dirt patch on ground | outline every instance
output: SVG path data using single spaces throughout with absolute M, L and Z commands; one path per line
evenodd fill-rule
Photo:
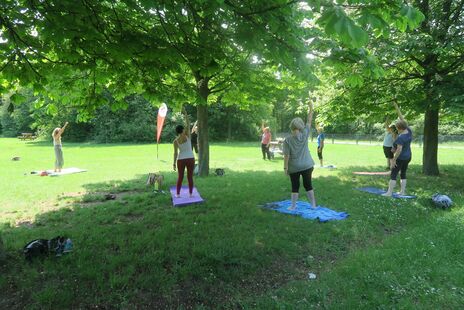
M 127 190 L 129 191 L 115 192 L 93 192 L 75 193 L 71 193 L 73 196 L 68 195 L 62 196 L 67 198 L 70 197 L 74 197 L 73 205 L 83 207 L 90 207 L 98 205 L 110 201 L 118 201 L 122 203 L 128 203 L 123 199 L 126 197 L 138 194 L 146 193 L 146 190 Z
M 15 223 L 15 227 L 32 228 L 35 226 L 32 220 L 20 220 Z

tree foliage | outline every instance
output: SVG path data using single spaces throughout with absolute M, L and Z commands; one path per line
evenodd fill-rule
M 11 82 L 33 86 L 35 91 L 46 95 L 51 101 L 42 100 L 43 104 L 52 105 L 57 100 L 78 110 L 80 119 L 89 118 L 99 106 L 106 104 L 121 108 L 122 100 L 108 101 L 104 95 L 107 90 L 118 100 L 135 93 L 146 95 L 155 104 L 168 99 L 175 107 L 187 103 L 196 105 L 199 124 L 200 175 L 207 175 L 209 164 L 208 131 L 208 104 L 214 104 L 219 96 L 247 83 L 247 88 L 239 87 L 240 100 L 235 101 L 242 103 L 252 94 L 260 91 L 260 85 L 252 78 L 260 75 L 266 67 L 281 66 L 309 85 L 314 81 L 313 71 L 318 62 L 310 59 L 308 55 L 333 58 L 342 57 L 338 50 L 355 56 L 355 60 L 375 72 L 375 63 L 361 47 L 368 42 L 369 33 L 380 35 L 388 34 L 391 24 L 401 28 L 414 27 L 420 20 L 421 14 L 401 0 L 314 1 L 290 1 L 274 0 L 264 1 L 202 0 L 175 1 L 95 0 L 79 1 L 5 0 L 0 4 L 3 13 L 0 19 L 1 88 L 8 88 Z
M 464 1 L 436 0 L 433 1 L 414 1 L 414 5 L 422 11 L 424 17 L 419 27 L 412 29 L 400 25 L 399 29 L 408 31 L 393 31 L 388 38 L 380 37 L 371 41 L 367 48 L 378 56 L 373 65 L 378 69 L 376 74 L 369 75 L 365 64 L 357 60 L 358 55 L 351 53 L 343 57 L 335 57 L 335 80 L 342 81 L 336 84 L 330 109 L 338 110 L 337 115 L 349 115 L 364 114 L 369 117 L 380 118 L 386 114 L 395 115 L 391 103 L 394 100 L 398 101 L 408 118 L 415 118 L 419 115 L 424 115 L 424 132 L 423 173 L 430 175 L 439 174 L 437 157 L 438 149 L 438 126 L 440 116 L 464 122 L 462 111 L 464 107 L 463 95 L 464 55 L 464 18 L 463 11 Z M 403 12 L 408 16 L 413 17 L 417 15 L 405 9 Z

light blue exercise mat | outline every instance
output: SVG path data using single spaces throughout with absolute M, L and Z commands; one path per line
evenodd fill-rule
M 301 201 L 297 201 L 295 210 L 287 210 L 291 205 L 291 200 L 285 200 L 283 201 L 268 203 L 263 206 L 262 207 L 280 212 L 285 214 L 298 215 L 306 219 L 318 220 L 321 222 L 326 222 L 332 220 L 342 220 L 348 218 L 349 214 L 345 212 L 339 212 L 320 206 L 318 206 L 312 210 L 310 202 Z
M 326 165 L 322 166 L 318 165 L 314 165 L 314 168 L 325 169 L 335 169 L 338 168 L 334 165 Z
M 362 187 L 360 188 L 356 188 L 356 190 L 357 190 L 374 194 L 379 195 L 381 195 L 385 193 L 387 191 L 378 188 L 372 187 Z M 414 199 L 418 197 L 415 195 L 402 195 L 395 193 L 393 193 L 392 197 L 395 198 L 410 199 Z

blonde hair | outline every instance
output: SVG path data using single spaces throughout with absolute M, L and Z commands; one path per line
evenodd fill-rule
M 396 128 L 400 130 L 404 130 L 408 127 L 408 123 L 404 120 L 397 120 L 395 123 Z
M 298 117 L 296 118 L 294 118 L 290 123 L 290 128 L 292 131 L 297 129 L 299 130 L 303 130 L 305 126 L 305 125 L 302 119 Z
M 54 129 L 52 134 L 53 138 L 60 130 L 60 128 L 58 127 Z

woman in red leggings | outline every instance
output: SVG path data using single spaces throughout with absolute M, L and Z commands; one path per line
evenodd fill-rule
M 177 164 L 178 178 L 176 187 L 176 197 L 180 197 L 180 192 L 184 176 L 185 167 L 187 170 L 187 177 L 189 189 L 189 194 L 192 198 L 193 184 L 193 174 L 195 161 L 191 143 L 190 134 L 190 126 L 187 113 L 184 110 L 186 126 L 180 125 L 176 126 L 176 132 L 177 136 L 173 143 L 174 147 L 174 158 L 173 169 L 176 170 L 176 166 Z

